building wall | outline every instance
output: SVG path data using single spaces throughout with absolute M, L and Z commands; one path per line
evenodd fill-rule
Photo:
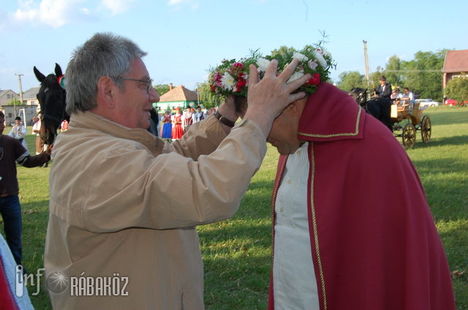
M 10 90 L 7 90 L 3 91 L 0 97 L 0 106 L 11 104 L 12 101 L 15 100 L 19 100 L 19 95 L 14 92 L 15 91 Z
M 28 126 L 30 126 L 30 122 L 33 117 L 36 116 L 39 110 L 39 106 L 35 105 L 15 105 L 17 106 L 9 105 L 3 105 L 2 109 L 5 115 L 5 121 L 7 126 L 9 126 L 14 123 L 14 119 L 19 115 L 22 119 L 23 123 L 27 125 Z M 23 112 L 24 109 L 24 114 L 26 117 L 26 119 L 24 119 Z M 15 112 L 16 109 L 16 114 Z
M 153 105 L 163 111 L 167 110 L 168 109 L 172 109 L 176 107 L 184 108 L 189 107 L 195 107 L 197 106 L 197 102 L 195 101 L 170 101 L 166 102 L 159 102 Z

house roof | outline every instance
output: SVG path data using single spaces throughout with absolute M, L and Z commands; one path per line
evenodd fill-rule
M 166 93 L 160 97 L 160 101 L 158 102 L 165 102 L 184 101 L 197 101 L 197 93 L 186 88 L 182 85 L 181 85 L 174 88 Z
M 17 96 L 19 96 L 19 95 L 15 93 L 15 92 L 10 89 L 5 89 L 7 90 L 0 90 L 0 97 L 6 94 L 13 94 Z
M 40 89 L 40 87 L 34 87 L 29 89 L 23 93 L 23 99 L 36 99 L 36 96 Z
M 468 72 L 468 50 L 449 50 L 446 54 L 444 62 L 443 71 L 444 73 L 463 72 Z

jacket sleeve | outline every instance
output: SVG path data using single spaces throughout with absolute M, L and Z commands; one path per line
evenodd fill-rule
M 209 154 L 214 151 L 221 142 L 226 136 L 226 134 L 219 121 L 213 116 L 212 116 L 207 119 L 190 126 L 188 131 L 182 136 L 182 139 L 174 141 L 173 143 L 167 143 L 164 149 L 164 153 L 172 152 L 176 152 L 186 157 L 189 157 L 195 160 L 197 159 L 199 155 L 204 155 Z
M 50 155 L 44 152 L 41 153 L 37 155 L 31 156 L 29 154 L 23 158 L 21 162 L 19 160 L 18 163 L 25 167 L 29 168 L 36 167 L 40 166 L 46 163 L 50 160 Z
M 199 155 L 197 161 L 174 152 L 162 154 L 155 157 L 145 149 L 134 148 L 130 150 L 126 145 L 105 154 L 96 154 L 97 158 L 102 157 L 92 177 L 87 177 L 89 189 L 82 208 L 84 229 L 95 232 L 110 232 L 132 227 L 160 229 L 183 228 L 225 219 L 233 215 L 238 208 L 242 196 L 247 189 L 251 178 L 259 167 L 266 151 L 266 138 L 255 123 L 247 121 L 235 127 L 214 152 L 207 155 Z

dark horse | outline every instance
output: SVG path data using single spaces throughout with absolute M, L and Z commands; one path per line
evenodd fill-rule
M 393 123 L 390 117 L 390 108 L 392 103 L 390 99 L 384 98 L 373 98 L 368 101 L 367 94 L 368 89 L 358 88 L 353 88 L 349 94 L 355 99 L 358 104 L 366 110 L 366 112 L 373 116 L 383 123 L 387 127 L 392 131 L 393 129 Z
M 40 135 L 45 144 L 52 145 L 57 134 L 57 130 L 64 119 L 69 120 L 69 116 L 65 111 L 65 99 L 66 95 L 65 90 L 61 85 L 61 82 L 64 76 L 63 75 L 61 67 L 56 63 L 55 68 L 55 74 L 49 74 L 47 77 L 43 74 L 34 66 L 34 73 L 36 77 L 41 84 L 37 97 L 39 101 L 41 113 L 40 112 L 41 126 Z

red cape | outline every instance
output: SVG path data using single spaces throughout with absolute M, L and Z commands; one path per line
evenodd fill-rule
M 321 310 L 371 310 L 382 309 L 415 310 L 446 310 L 455 309 L 450 274 L 445 254 L 432 217 L 419 177 L 406 153 L 387 128 L 374 118 L 368 115 L 344 92 L 329 84 L 324 83 L 309 98 L 299 123 L 299 139 L 309 141 L 309 155 L 310 165 L 307 202 L 308 206 L 311 247 Z M 287 156 L 280 156 L 273 198 L 273 207 L 287 160 Z M 273 280 L 270 286 L 269 309 L 274 309 Z

